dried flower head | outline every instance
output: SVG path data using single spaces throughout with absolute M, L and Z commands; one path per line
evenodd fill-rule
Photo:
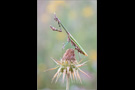
M 87 61 L 81 64 L 80 64 L 82 60 L 81 59 L 78 63 L 75 57 L 74 49 L 67 49 L 62 58 L 60 61 L 53 58 L 51 58 L 57 65 L 57 67 L 50 69 L 48 70 L 53 70 L 58 68 L 58 69 L 55 75 L 53 76 L 52 81 L 52 83 L 55 78 L 56 78 L 55 84 L 58 80 L 59 78 L 63 73 L 63 81 L 64 83 L 64 79 L 66 75 L 68 80 L 70 78 L 72 82 L 72 78 L 74 81 L 75 79 L 78 80 L 79 78 L 80 83 L 82 83 L 79 73 L 79 71 L 83 73 L 90 78 L 90 76 L 85 73 L 85 72 L 80 69 L 81 66 L 85 65 L 85 64 Z

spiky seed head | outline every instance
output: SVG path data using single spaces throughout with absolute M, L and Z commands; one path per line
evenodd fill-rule
M 78 63 L 75 57 L 75 54 L 74 49 L 67 49 L 62 58 L 61 61 L 59 61 L 55 59 L 51 58 L 58 66 L 56 67 L 59 68 L 55 75 L 54 76 L 52 80 L 52 83 L 55 78 L 56 78 L 55 84 L 56 83 L 61 75 L 62 73 L 63 75 L 63 83 L 66 75 L 67 76 L 72 80 L 72 76 L 74 81 L 74 77 L 75 79 L 80 81 L 80 83 L 82 83 L 81 80 L 80 76 L 78 71 L 80 71 L 85 74 L 85 75 L 89 77 L 86 73 L 79 68 L 80 67 L 84 65 L 85 65 L 86 62 L 82 63 L 83 64 Z M 53 70 L 57 68 L 51 68 L 53 69 L 49 69 L 49 70 Z

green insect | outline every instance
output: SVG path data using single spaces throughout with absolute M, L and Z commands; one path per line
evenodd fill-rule
M 68 42 L 62 47 L 64 48 L 70 41 L 72 45 L 76 47 L 74 48 L 80 53 L 86 56 L 88 56 L 88 55 L 81 46 L 74 38 L 64 26 L 56 16 L 56 14 L 54 14 L 54 19 L 57 23 L 58 21 L 58 24 L 60 28 L 60 29 L 55 28 L 50 25 L 50 28 L 54 31 L 62 32 L 61 26 L 63 29 L 64 29 L 68 36 Z

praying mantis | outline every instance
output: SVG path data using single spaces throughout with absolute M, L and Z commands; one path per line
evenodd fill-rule
M 81 46 L 69 32 L 64 26 L 58 18 L 57 19 L 55 12 L 54 14 L 54 19 L 57 23 L 58 22 L 59 27 L 61 28 L 59 29 L 58 29 L 50 25 L 50 28 L 54 31 L 62 32 L 61 26 L 63 29 L 64 29 L 68 36 L 68 40 L 67 43 L 62 47 L 65 47 L 70 41 L 71 43 L 75 48 L 78 52 L 86 56 L 88 56 L 88 55 L 85 51 Z

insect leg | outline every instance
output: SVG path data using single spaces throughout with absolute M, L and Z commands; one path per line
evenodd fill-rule
M 68 41 L 63 45 L 62 49 L 66 48 L 64 47 L 71 41 Z
M 62 32 L 61 28 L 59 29 L 56 28 L 50 25 L 50 28 L 54 31 Z
M 81 60 L 82 59 L 80 53 L 81 52 L 78 52 L 79 60 Z

